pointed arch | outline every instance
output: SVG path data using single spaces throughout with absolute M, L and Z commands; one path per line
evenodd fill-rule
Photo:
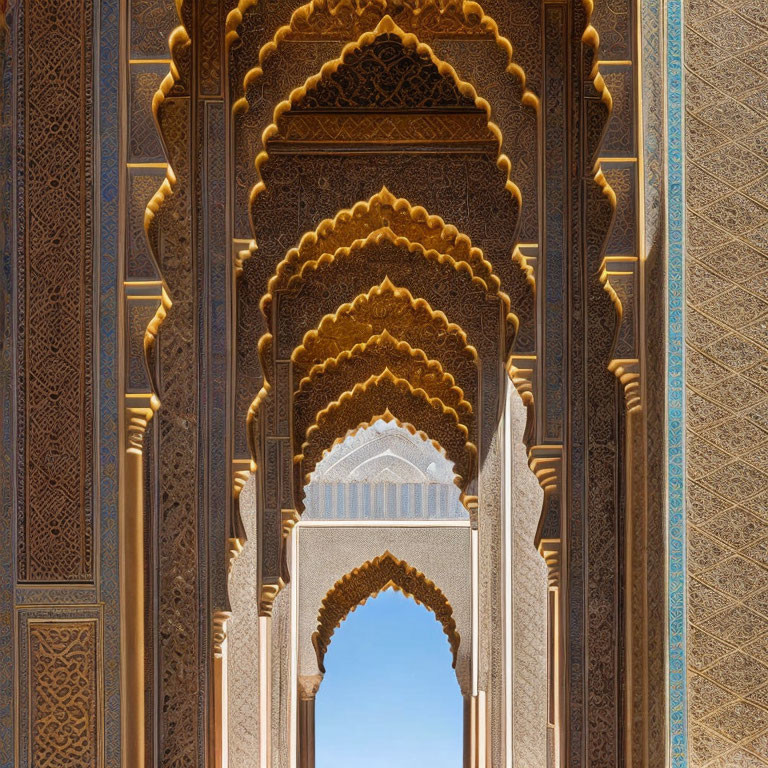
M 510 257 L 497 259 L 495 264 L 488 261 L 481 249 L 473 245 L 469 237 L 437 215 L 431 214 L 422 206 L 413 204 L 405 198 L 397 198 L 385 187 L 366 201 L 359 201 L 350 208 L 342 209 L 331 219 L 325 219 L 313 230 L 303 235 L 298 246 L 291 248 L 277 267 L 268 284 L 267 293 L 273 294 L 282 287 L 307 264 L 317 262 L 327 253 L 331 253 L 354 242 L 367 239 L 378 231 L 387 231 L 450 257 L 457 263 L 468 263 L 474 274 L 490 285 L 497 287 L 509 303 L 520 323 L 533 324 L 532 314 L 535 283 L 532 270 L 519 250 L 515 248 Z M 513 302 L 511 296 L 519 297 L 519 302 Z
M 468 343 L 466 332 L 455 323 L 451 323 L 443 312 L 434 310 L 424 298 L 414 298 L 408 289 L 394 285 L 388 277 L 381 284 L 358 296 L 352 302 L 341 305 L 334 313 L 324 316 L 316 328 L 305 333 L 300 345 L 295 348 L 291 357 L 295 370 L 305 376 L 313 367 L 385 331 L 421 350 L 431 359 L 439 361 L 444 369 L 451 372 L 457 384 L 468 397 L 472 398 L 477 388 L 478 358 L 476 349 Z
M 293 429 L 294 439 L 302 439 L 322 408 L 339 398 L 341 394 L 370 376 L 388 369 L 396 376 L 406 380 L 416 389 L 423 389 L 429 397 L 438 399 L 457 412 L 461 421 L 469 429 L 472 440 L 476 442 L 472 404 L 465 399 L 463 391 L 456 386 L 452 375 L 445 371 L 438 361 L 430 360 L 422 350 L 411 347 L 407 342 L 398 340 L 385 330 L 339 355 L 313 367 L 307 376 L 302 379 L 293 399 L 294 412 Z
M 425 434 L 438 447 L 443 449 L 446 455 L 454 464 L 457 484 L 463 493 L 472 479 L 476 464 L 477 448 L 469 439 L 468 429 L 460 420 L 455 410 L 447 406 L 439 399 L 430 397 L 423 389 L 416 389 L 406 380 L 396 377 L 388 368 L 383 372 L 357 384 L 317 414 L 315 422 L 308 428 L 303 445 L 294 448 L 296 466 L 298 471 L 296 490 L 300 490 L 309 479 L 316 465 L 330 448 L 353 431 L 381 419 L 387 421 L 395 419 Z M 302 495 L 297 491 L 296 499 Z
M 431 610 L 442 625 L 450 646 L 453 659 L 453 667 L 456 668 L 459 647 L 461 639 L 454 620 L 452 607 L 442 591 L 422 573 L 386 550 L 383 554 L 355 569 L 338 580 L 324 598 L 318 614 L 318 626 L 311 639 L 317 656 L 318 669 L 324 673 L 324 658 L 334 632 L 350 612 L 370 598 L 389 588 L 395 589 Z
M 438 58 L 429 46 L 419 41 L 415 34 L 405 32 L 395 24 L 390 16 L 384 16 L 373 31 L 364 33 L 357 41 L 347 44 L 336 59 L 326 62 L 318 73 L 312 76 L 301 86 L 293 90 L 287 99 L 279 103 L 274 109 L 273 121 L 262 133 L 263 148 L 256 157 L 255 163 L 258 179 L 251 192 L 250 201 L 251 208 L 266 186 L 260 170 L 269 159 L 268 146 L 270 140 L 280 135 L 281 118 L 299 104 L 311 90 L 337 72 L 350 56 L 375 42 L 380 36 L 398 37 L 404 48 L 412 49 L 419 55 L 429 59 L 445 79 L 451 81 L 459 94 L 468 101 L 473 102 L 476 109 L 486 115 L 487 128 L 497 145 L 497 165 L 504 173 L 506 190 L 520 207 L 522 201 L 519 189 L 511 178 L 511 164 L 509 158 L 502 151 L 503 138 L 500 129 L 491 118 L 491 106 L 487 100 L 479 96 L 471 83 L 461 80 L 452 65 Z
M 521 89 L 521 102 L 535 109 L 539 107 L 538 96 L 528 87 L 525 71 L 514 59 L 514 48 L 508 38 L 500 34 L 496 21 L 485 12 L 480 4 L 471 0 L 425 0 L 397 5 L 389 0 L 372 0 L 366 3 L 359 3 L 352 0 L 314 0 L 294 10 L 288 23 L 279 27 L 271 39 L 259 49 L 257 64 L 246 72 L 242 85 L 242 95 L 232 108 L 236 111 L 248 108 L 247 92 L 250 85 L 262 76 L 265 63 L 278 49 L 283 42 L 309 32 L 317 34 L 319 25 L 325 32 L 333 30 L 340 34 L 363 34 L 373 28 L 377 28 L 386 17 L 399 27 L 408 28 L 410 33 L 433 37 L 443 34 L 461 34 L 493 40 L 506 57 L 506 71 L 518 78 Z M 236 28 L 242 19 L 242 11 L 231 14 L 227 22 L 228 39 L 237 37 Z
M 394 282 L 407 285 L 413 293 L 427 300 L 429 304 L 455 319 L 469 334 L 474 346 L 495 349 L 503 339 L 493 320 L 506 321 L 506 336 L 514 336 L 518 326 L 517 317 L 509 311 L 509 304 L 495 287 L 490 287 L 473 273 L 467 262 L 456 263 L 449 257 L 397 236 L 385 229 L 303 266 L 301 271 L 290 279 L 276 307 L 272 309 L 272 295 L 265 295 L 262 305 L 268 329 L 281 328 L 280 336 L 275 335 L 276 354 L 282 359 L 288 358 L 301 343 L 304 329 L 316 327 L 324 315 L 333 313 L 338 307 L 338 291 L 330 291 L 328 285 L 343 286 L 345 291 L 354 296 L 361 294 L 388 278 Z
M 356 202 L 353 206 L 340 210 L 333 218 L 325 219 L 313 230 L 305 233 L 296 247 L 290 249 L 284 258 L 277 266 L 268 286 L 268 291 L 273 292 L 283 285 L 307 263 L 317 261 L 324 253 L 331 253 L 358 240 L 364 240 L 374 232 L 387 229 L 396 235 L 421 244 L 426 249 L 432 249 L 451 257 L 455 261 L 468 263 L 476 275 L 487 282 L 492 280 L 493 266 L 485 259 L 482 249 L 473 246 L 469 237 L 458 230 L 455 226 L 447 224 L 440 216 L 430 214 L 423 206 L 411 204 L 406 198 L 396 198 L 385 185 L 380 191 L 365 201 Z

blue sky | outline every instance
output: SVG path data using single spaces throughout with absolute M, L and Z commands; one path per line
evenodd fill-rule
M 398 592 L 387 590 L 353 611 L 335 632 L 325 658 L 326 673 L 316 698 L 316 768 L 462 768 L 462 699 L 455 674 L 447 639 L 434 614 Z

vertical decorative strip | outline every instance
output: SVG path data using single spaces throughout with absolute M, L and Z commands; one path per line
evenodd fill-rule
M 682 0 L 667 0 L 666 48 L 667 94 L 667 190 L 667 415 L 668 591 L 669 749 L 670 768 L 686 768 L 688 764 L 686 698 L 685 575 L 686 571 L 685 546 L 684 445 L 683 441 L 684 383 L 683 309 L 684 305 L 683 269 L 684 265 L 683 128 Z
M 15 510 L 13 500 L 14 440 L 13 427 L 14 400 L 12 387 L 14 346 L 13 335 L 13 233 L 14 213 L 13 136 L 13 83 L 11 13 L 4 2 L 0 11 L 0 616 L 10 616 L 13 609 L 13 550 L 12 533 Z M 13 667 L 9 662 L 0 666 L 0 767 L 9 768 L 13 765 Z M 0 624 L 0 659 L 11 659 L 13 655 L 12 622 L 3 620 Z
M 88 582 L 94 579 L 93 502 L 92 493 L 94 436 L 93 315 L 92 294 L 94 278 L 93 247 L 93 9 L 91 0 L 71 0 L 53 5 L 43 0 L 25 1 L 23 31 L 18 37 L 24 85 L 19 95 L 19 173 L 23 174 L 23 197 L 18 246 L 19 272 L 24 272 L 18 299 L 19 327 L 25 333 L 20 351 L 22 399 L 19 403 L 19 433 L 18 472 L 24 483 L 18 532 L 18 580 L 38 582 Z M 66 89 L 52 84 L 67 82 Z
M 97 338 L 89 340 L 97 352 L 97 423 L 98 445 L 97 484 L 99 548 L 99 598 L 103 606 L 102 639 L 105 661 L 101 668 L 104 708 L 104 765 L 108 768 L 119 768 L 121 762 L 120 621 L 118 514 L 119 435 L 118 416 L 118 314 L 120 175 L 120 109 L 119 105 L 120 19 L 121 0 L 99 0 L 96 17 L 98 48 L 98 99 L 98 194 L 94 203 L 95 214 L 98 218 L 94 256 L 98 264 L 96 275 L 98 318 Z

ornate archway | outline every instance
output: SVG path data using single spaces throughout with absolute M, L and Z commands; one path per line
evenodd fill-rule
M 422 573 L 387 551 L 370 561 L 366 562 L 340 579 L 327 594 L 319 611 L 317 628 L 312 637 L 312 642 L 317 654 L 318 667 L 321 673 L 325 672 L 323 660 L 333 634 L 349 612 L 369 598 L 389 588 L 395 589 L 428 608 L 442 625 L 451 649 L 454 669 L 456 667 L 458 650 L 461 639 L 452 615 L 452 608 L 442 591 Z
M 495 765 L 507 751 L 510 704 L 497 675 L 510 665 L 502 652 L 507 611 L 503 575 L 504 469 L 510 453 L 500 435 L 510 378 L 528 406 L 528 461 L 544 490 L 544 507 L 533 544 L 548 558 L 553 589 L 560 590 L 561 540 L 574 521 L 567 600 L 550 617 L 551 635 L 589 584 L 591 598 L 581 604 L 589 634 L 601 624 L 583 605 L 606 594 L 619 598 L 607 563 L 598 564 L 593 538 L 584 539 L 584 525 L 614 541 L 614 566 L 622 538 L 611 520 L 624 468 L 614 369 L 633 396 L 626 406 L 636 413 L 636 380 L 631 364 L 635 330 L 620 322 L 633 315 L 632 283 L 607 240 L 618 202 L 598 156 L 612 102 L 597 66 L 597 36 L 587 6 L 544 19 L 526 3 L 535 30 L 513 55 L 503 28 L 514 28 L 499 8 L 471 4 L 313 3 L 298 10 L 285 0 L 269 19 L 259 5 L 244 3 L 227 17 L 226 54 L 231 58 L 226 122 L 231 186 L 226 199 L 237 285 L 233 394 L 234 509 L 227 525 L 233 553 L 244 545 L 237 497 L 250 469 L 254 474 L 260 611 L 265 630 L 259 642 L 278 650 L 289 646 L 292 620 L 285 616 L 297 586 L 288 584 L 294 568 L 291 530 L 303 508 L 303 485 L 325 452 L 352 431 L 381 417 L 398 419 L 432 439 L 452 460 L 473 521 L 472 540 L 480 573 L 476 600 L 478 650 L 473 661 L 477 706 L 489 718 L 487 756 Z M 156 253 L 166 250 L 169 275 L 177 268 L 170 254 L 173 241 L 181 251 L 193 230 L 183 231 L 188 197 L 175 194 L 195 175 L 193 153 L 172 163 L 172 173 L 152 203 L 147 225 Z M 183 90 L 197 76 L 186 57 L 192 45 L 188 23 L 173 37 L 175 71 L 165 83 L 155 108 L 170 147 L 172 129 L 182 130 Z M 565 743 L 571 709 L 557 692 L 585 672 L 564 641 L 551 641 L 558 654 L 549 698 L 555 741 Z M 164 330 L 191 319 L 181 294 L 168 284 Z M 264 758 L 291 753 L 285 723 L 262 707 L 276 749 Z M 590 662 L 593 679 L 617 679 L 610 652 Z M 618 691 L 584 712 L 617 712 Z M 160 314 L 146 338 L 153 365 Z M 619 644 L 619 632 L 605 630 L 595 643 Z M 566 104 L 573 97 L 582 112 L 566 117 Z M 533 53 L 531 41 L 546 40 L 545 52 Z M 563 493 L 568 489 L 568 518 L 563 517 Z

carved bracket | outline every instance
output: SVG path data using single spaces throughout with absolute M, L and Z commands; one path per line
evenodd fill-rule
M 535 445 L 529 449 L 528 462 L 531 469 L 536 476 L 544 493 L 542 512 L 534 542 L 537 547 L 543 539 L 560 539 L 560 492 L 562 481 L 562 445 Z
M 561 540 L 558 538 L 554 539 L 541 539 L 538 544 L 538 550 L 540 554 L 545 561 L 547 566 L 548 586 L 552 589 L 559 589 L 561 580 Z
M 529 447 L 534 437 L 535 423 L 535 396 L 537 359 L 535 355 L 512 355 L 507 365 L 507 370 L 511 380 L 527 409 L 526 424 L 522 440 L 525 445 Z

